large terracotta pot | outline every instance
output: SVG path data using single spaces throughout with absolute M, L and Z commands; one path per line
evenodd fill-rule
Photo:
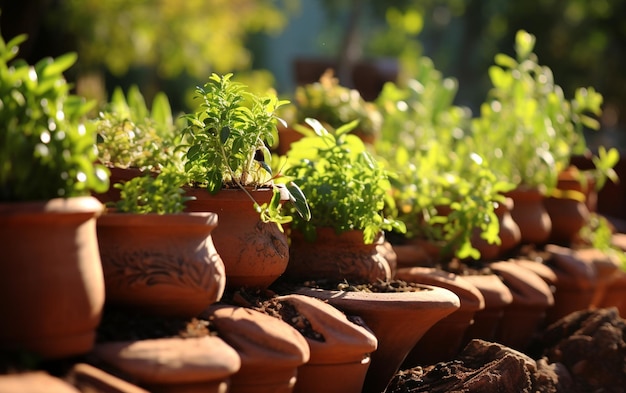
M 186 212 L 213 212 L 219 215 L 219 225 L 212 233 L 213 242 L 224 263 L 227 280 L 226 284 L 227 288 L 253 287 L 265 288 L 275 281 L 285 270 L 289 261 L 289 249 L 287 235 L 274 223 L 265 223 L 261 221 L 259 213 L 255 211 L 252 200 L 242 191 L 235 189 L 222 190 L 215 195 L 211 195 L 206 189 L 186 188 L 186 195 L 197 198 L 186 203 Z M 249 191 L 259 204 L 269 203 L 273 195 L 273 191 L 268 189 Z
M 105 192 L 91 194 L 104 204 L 120 201 L 120 190 L 113 186 L 118 183 L 124 183 L 131 180 L 136 177 L 140 177 L 145 175 L 149 172 L 133 167 L 126 168 L 114 167 L 107 167 L 110 173 L 109 178 L 110 188 Z M 157 172 L 150 172 L 156 177 Z
M 188 317 L 197 316 L 208 306 L 220 299 L 224 291 L 226 279 L 222 260 L 217 252 L 213 243 L 211 234 L 218 225 L 218 216 L 214 213 L 150 214 L 135 214 L 109 213 L 101 216 L 97 222 L 98 237 L 106 287 L 107 303 L 139 308 L 143 311 L 158 315 Z
M 7 203 L 0 204 L 0 247 L 3 251 L 0 267 L 0 314 L 5 322 L 0 325 L 0 350 L 23 350 L 33 352 L 45 358 L 59 358 L 87 353 L 92 349 L 95 337 L 95 330 L 100 321 L 105 298 L 105 289 L 96 232 L 96 218 L 103 209 L 103 205 L 91 196 L 65 199 L 53 199 L 47 202 Z
M 378 348 L 378 341 L 372 332 L 367 328 L 352 322 L 340 311 L 334 307 L 316 298 L 295 294 L 290 294 L 274 298 L 278 303 L 291 305 L 297 311 L 299 320 L 295 321 L 286 321 L 296 327 L 304 328 L 305 321 L 317 335 L 313 338 L 303 334 L 309 346 L 310 352 L 310 358 L 308 362 L 298 368 L 297 380 L 294 389 L 295 393 L 360 393 L 363 387 L 365 377 L 371 361 L 371 354 Z
M 301 334 L 291 326 L 279 319 L 252 309 L 222 304 L 213 304 L 201 315 L 211 321 L 213 325 L 218 332 L 218 336 L 236 350 L 241 359 L 241 367 L 231 378 L 229 393 L 291 393 L 296 385 L 298 368 L 308 362 L 310 358 L 310 350 L 307 342 Z
M 457 295 L 447 289 L 423 285 L 418 291 L 380 293 L 374 292 L 325 290 L 316 288 L 302 287 L 296 290 L 297 293 L 322 299 L 347 314 L 361 317 L 378 339 L 378 348 L 371 356 L 372 361 L 366 376 L 362 393 L 378 393 L 383 392 L 409 352 L 428 330 L 437 322 L 459 308 L 460 303 Z
M 338 234 L 331 228 L 318 228 L 316 242 L 308 242 L 301 233 L 295 230 L 291 231 L 290 259 L 284 276 L 293 280 L 307 280 L 326 279 L 335 281 L 362 282 L 375 282 L 379 280 L 385 281 L 391 279 L 391 268 L 387 259 L 392 251 L 382 252 L 380 246 L 386 243 L 382 234 L 371 244 L 364 244 L 362 231 L 354 230 Z
M 408 354 L 402 365 L 402 370 L 419 366 L 425 366 L 452 359 L 462 349 L 463 339 L 466 331 L 473 322 L 474 314 L 484 308 L 484 298 L 477 288 L 460 276 L 453 273 L 446 272 L 440 269 L 424 267 L 400 268 L 396 275 L 397 279 L 408 282 L 417 283 L 440 287 L 450 290 L 460 298 L 460 307 L 456 310 L 433 325 L 416 344 Z
M 177 337 L 152 339 L 133 341 L 121 341 L 100 343 L 95 346 L 92 356 L 116 372 L 151 392 L 158 393 L 176 393 L 180 392 L 189 393 L 227 393 L 230 377 L 240 369 L 241 361 L 237 352 L 219 337 L 206 335 L 202 337 L 183 338 Z
M 513 299 L 510 305 L 506 306 L 495 336 L 495 341 L 517 350 L 524 351 L 532 341 L 533 337 L 544 322 L 547 311 L 554 303 L 553 291 L 542 278 L 534 272 L 512 261 L 501 261 L 488 264 L 490 269 L 502 279 L 504 283 L 511 291 Z
M 507 197 L 513 198 L 513 208 L 510 213 L 513 219 L 519 226 L 521 237 L 520 241 L 524 244 L 533 244 L 542 245 L 548 240 L 551 233 L 552 225 L 549 215 L 543 203 L 545 198 L 543 194 L 535 189 L 528 189 L 518 188 L 507 193 Z

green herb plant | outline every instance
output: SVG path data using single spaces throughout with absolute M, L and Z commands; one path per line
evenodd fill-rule
M 271 166 L 272 156 L 268 146 L 272 146 L 277 133 L 276 126 L 279 120 L 275 110 L 288 103 L 273 95 L 261 96 L 247 91 L 246 86 L 233 80 L 231 73 L 221 76 L 214 73 L 205 84 L 196 88 L 195 95 L 201 102 L 196 111 L 183 116 L 187 123 L 182 133 L 182 141 L 179 147 L 184 153 L 184 170 L 187 175 L 188 182 L 194 186 L 206 188 L 213 195 L 225 188 L 239 188 L 250 197 L 262 220 L 282 224 L 290 221 L 291 217 L 281 213 L 281 194 L 279 185 L 275 184 Z M 288 182 L 284 187 L 297 210 L 306 220 L 310 215 L 305 196 L 295 182 Z M 249 192 L 255 189 L 272 187 L 274 191 L 272 201 L 260 205 Z
M 94 165 L 97 156 L 94 147 L 96 136 L 84 124 L 85 117 L 95 104 L 70 93 L 71 86 L 62 74 L 75 63 L 77 56 L 73 53 L 64 54 L 55 59 L 46 58 L 32 65 L 15 58 L 19 51 L 19 47 L 26 39 L 26 35 L 20 35 L 6 42 L 0 36 L 0 200 L 9 201 L 44 200 L 59 197 L 87 196 L 91 191 L 102 192 L 108 190 L 108 172 L 102 165 Z
M 117 183 L 113 186 L 120 190 L 120 200 L 112 204 L 116 212 L 123 213 L 146 214 L 150 213 L 161 214 L 171 214 L 182 213 L 185 208 L 185 202 L 195 197 L 185 196 L 185 191 L 179 186 L 184 183 L 185 178 L 182 173 L 170 167 L 165 167 L 155 176 L 148 174 L 141 176 L 135 177 L 130 180 L 123 183 Z
M 113 92 L 111 99 L 93 123 L 98 137 L 97 147 L 99 160 L 108 167 L 133 168 L 149 171 L 158 171 L 165 165 L 182 164 L 182 156 L 174 151 L 177 143 L 178 132 L 167 96 L 161 92 L 156 94 L 149 110 L 143 96 L 136 86 L 132 86 L 125 97 L 121 88 L 117 87 Z
M 395 230 L 403 233 L 405 229 L 403 223 L 390 216 L 384 214 L 386 205 L 394 202 L 389 197 L 390 185 L 387 172 L 376 161 L 368 151 L 360 138 L 349 132 L 358 124 L 353 121 L 330 132 L 317 119 L 305 119 L 311 129 L 304 127 L 298 128 L 305 136 L 293 144 L 287 155 L 287 163 L 285 174 L 296 179 L 306 195 L 311 211 L 311 220 L 306 220 L 297 215 L 293 216 L 292 228 L 300 231 L 308 241 L 314 241 L 316 237 L 316 228 L 331 227 L 339 234 L 351 230 L 363 230 L 364 244 L 371 244 L 383 230 Z
M 533 51 L 536 39 L 533 35 L 521 30 L 516 34 L 515 47 L 516 58 L 503 54 L 495 55 L 495 64 L 489 70 L 489 76 L 493 85 L 487 100 L 481 107 L 479 117 L 472 121 L 473 145 L 477 152 L 490 161 L 501 177 L 505 177 L 518 186 L 538 189 L 548 196 L 555 188 L 558 174 L 569 166 L 571 155 L 588 153 L 583 131 L 587 129 L 596 130 L 600 127 L 597 117 L 602 113 L 603 96 L 590 87 L 577 89 L 572 100 L 567 99 L 561 87 L 555 83 L 550 67 L 540 65 L 536 55 Z M 615 150 L 603 158 L 600 174 L 609 174 L 607 164 L 614 163 Z

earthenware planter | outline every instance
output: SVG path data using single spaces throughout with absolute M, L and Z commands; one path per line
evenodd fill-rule
M 87 353 L 92 349 L 95 338 L 95 331 L 100 321 L 105 298 L 105 289 L 96 231 L 96 219 L 103 209 L 103 205 L 93 197 L 54 199 L 46 202 L 0 203 L 0 248 L 4 252 L 0 264 L 0 314 L 5 321 L 11 321 L 0 325 L 0 349 L 32 352 L 44 358 L 60 358 Z
M 411 268 L 402 268 L 398 270 L 395 278 L 406 282 L 417 283 L 445 288 L 456 294 L 460 300 L 460 307 L 436 323 L 428 330 L 407 355 L 402 365 L 402 369 L 412 368 L 416 366 L 425 366 L 452 359 L 462 348 L 463 340 L 466 330 L 472 325 L 475 312 L 484 309 L 484 298 L 477 288 L 460 276 L 453 273 L 446 272 L 440 269 L 424 267 L 415 267 Z
M 210 320 L 223 340 L 236 350 L 241 360 L 241 368 L 231 378 L 229 393 L 289 393 L 293 391 L 297 378 L 298 369 L 310 360 L 310 350 L 307 342 L 297 330 L 281 320 L 271 316 L 248 308 L 219 304 L 213 304 L 201 315 Z
M 536 189 L 528 189 L 518 188 L 505 194 L 513 200 L 513 208 L 510 214 L 519 227 L 521 236 L 520 242 L 524 244 L 532 244 L 543 245 L 549 238 L 552 227 L 552 223 L 549 215 L 543 204 L 544 199 L 544 195 Z
M 488 341 L 495 341 L 495 336 L 506 308 L 513 302 L 513 296 L 510 289 L 506 286 L 498 276 L 494 274 L 472 274 L 463 276 L 464 280 L 469 282 L 477 288 L 483 296 L 485 303 L 485 307 L 474 314 L 474 322 L 466 329 L 463 347 L 473 339 L 480 339 Z
M 225 285 L 229 288 L 252 287 L 265 288 L 277 279 L 285 270 L 289 261 L 289 253 L 288 238 L 275 223 L 266 223 L 260 220 L 259 213 L 255 211 L 252 200 L 241 190 L 233 189 L 222 190 L 215 195 L 211 195 L 206 189 L 185 188 L 187 196 L 192 196 L 197 199 L 186 202 L 186 212 L 213 212 L 219 215 L 219 225 L 212 233 L 213 241 L 218 252 L 224 263 L 227 280 Z M 259 204 L 269 203 L 273 195 L 273 191 L 269 189 L 249 191 Z
M 297 293 L 322 299 L 347 314 L 361 317 L 378 339 L 378 348 L 371 356 L 371 364 L 366 376 L 363 388 L 364 393 L 381 393 L 398 369 L 409 352 L 428 330 L 437 322 L 459 308 L 460 304 L 459 297 L 447 289 L 423 285 L 420 291 L 379 293 L 354 291 L 354 292 L 327 290 L 305 287 L 297 289 Z
M 98 343 L 93 350 L 93 356 L 124 377 L 151 392 L 160 393 L 175 393 L 179 392 L 190 393 L 227 393 L 230 377 L 239 370 L 241 363 L 238 353 L 219 337 L 206 335 L 202 337 L 186 338 L 164 338 L 134 341 L 126 341 Z
M 136 214 L 108 213 L 101 216 L 97 222 L 98 238 L 106 287 L 107 303 L 137 308 L 153 314 L 167 316 L 191 317 L 196 316 L 211 304 L 219 300 L 224 292 L 226 280 L 223 261 L 213 245 L 212 233 L 218 225 L 218 216 L 214 213 L 188 213 L 159 215 L 155 214 Z
M 506 197 L 504 203 L 499 203 L 494 212 L 498 218 L 500 227 L 498 235 L 500 239 L 500 244 L 490 244 L 485 240 L 480 237 L 479 233 L 474 234 L 471 240 L 472 244 L 480 253 L 482 261 L 496 260 L 503 257 L 509 252 L 519 245 L 521 240 L 521 235 L 520 228 L 511 215 L 514 205 L 513 199 Z
M 294 389 L 295 393 L 360 393 L 363 387 L 365 377 L 371 361 L 371 354 L 378 348 L 378 341 L 370 330 L 351 321 L 341 312 L 334 307 L 316 298 L 295 294 L 289 294 L 274 299 L 281 303 L 288 303 L 297 310 L 299 318 L 305 319 L 318 338 L 305 337 L 310 349 L 310 358 L 308 362 L 298 368 L 297 380 Z M 294 324 L 302 326 L 297 320 Z
M 503 315 L 495 336 L 495 341 L 515 349 L 522 351 L 529 345 L 533 337 L 544 322 L 547 310 L 555 304 L 553 294 L 547 283 L 533 271 L 511 261 L 502 261 L 489 264 L 490 269 L 502 279 L 504 283 L 511 291 L 513 298 L 511 304 L 505 307 Z
M 375 282 L 379 280 L 385 281 L 391 279 L 391 268 L 387 259 L 393 251 L 381 252 L 380 246 L 384 244 L 385 240 L 382 234 L 371 244 L 364 244 L 362 231 L 354 230 L 338 234 L 331 228 L 318 228 L 315 242 L 308 242 L 300 232 L 295 230 L 291 231 L 290 260 L 284 276 L 294 281 L 324 279 L 336 281 L 360 282 Z

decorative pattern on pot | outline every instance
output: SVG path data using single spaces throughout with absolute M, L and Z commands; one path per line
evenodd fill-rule
M 363 244 L 363 231 L 353 230 L 338 234 L 331 228 L 318 228 L 316 242 L 308 242 L 301 233 L 295 230 L 291 232 L 290 261 L 285 272 L 285 277 L 295 280 L 305 280 L 326 279 L 335 281 L 362 282 L 375 282 L 379 280 L 385 281 L 391 279 L 391 267 L 387 259 L 392 257 L 395 262 L 394 254 L 384 244 L 384 238 L 382 234 L 371 244 Z
M 262 222 L 250 199 L 243 191 L 235 189 L 222 190 L 213 196 L 205 189 L 185 188 L 186 196 L 192 196 L 197 199 L 186 202 L 186 211 L 193 212 L 215 212 L 219 217 L 219 225 L 212 233 L 213 242 L 224 263 L 227 278 L 226 283 L 227 288 L 236 289 L 242 287 L 253 287 L 266 288 L 283 274 L 289 261 L 289 247 L 287 235 L 274 223 L 266 223 Z M 273 194 L 273 190 L 269 189 L 250 191 L 258 203 L 269 203 Z
M 97 224 L 99 241 L 106 286 L 107 302 L 139 308 L 150 313 L 161 315 L 189 317 L 196 316 L 208 306 L 221 298 L 225 287 L 224 265 L 213 244 L 211 233 L 219 225 L 216 213 L 151 214 L 137 214 L 109 213 L 100 217 Z
M 78 197 L 66 199 L 59 198 L 44 202 L 0 203 L 0 247 L 3 251 L 0 267 L 0 314 L 5 321 L 11 321 L 0 325 L 0 350 L 23 350 L 33 352 L 44 358 L 59 358 L 88 353 L 94 345 L 95 331 L 100 321 L 105 298 L 105 288 L 96 232 L 96 218 L 104 208 L 94 197 Z
M 231 377 L 230 393 L 289 393 L 293 391 L 296 381 L 298 368 L 310 360 L 310 352 L 308 344 L 302 335 L 295 329 L 281 320 L 271 316 L 248 308 L 218 304 L 213 304 L 201 315 L 211 321 L 221 338 L 237 351 L 241 359 L 241 369 Z
M 483 296 L 478 289 L 459 275 L 434 268 L 420 267 L 398 269 L 396 278 L 408 282 L 417 283 L 445 288 L 456 294 L 460 300 L 460 307 L 456 310 L 433 325 L 416 344 L 408 354 L 402 366 L 403 369 L 410 368 L 420 365 L 424 366 L 452 359 L 462 349 L 463 339 L 466 331 L 473 323 L 474 314 L 485 308 L 485 302 Z

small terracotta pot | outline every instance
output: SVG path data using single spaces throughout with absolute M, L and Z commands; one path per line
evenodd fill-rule
M 315 393 L 319 392 L 332 393 L 360 393 L 363 387 L 364 380 L 371 361 L 370 355 L 378 348 L 378 341 L 372 332 L 365 327 L 353 323 L 341 312 L 334 307 L 318 299 L 307 296 L 295 294 L 276 297 L 280 303 L 288 303 L 296 309 L 299 315 L 307 320 L 314 331 L 321 335 L 322 339 L 318 340 L 304 336 L 309 346 L 310 352 L 310 358 L 308 362 L 298 368 L 297 380 L 294 389 L 294 393 Z
M 456 294 L 460 300 L 460 307 L 456 310 L 433 325 L 416 344 L 409 353 L 402 364 L 402 369 L 412 368 L 419 365 L 424 366 L 452 359 L 462 348 L 463 338 L 467 329 L 473 322 L 474 314 L 484 308 L 484 298 L 477 288 L 460 276 L 436 268 L 420 267 L 398 269 L 396 278 L 408 282 L 417 283 L 445 288 Z
M 491 270 L 501 278 L 506 286 L 510 289 L 513 296 L 513 302 L 506 307 L 495 337 L 495 341 L 515 349 L 523 351 L 527 348 L 536 332 L 544 322 L 547 310 L 554 305 L 554 298 L 551 290 L 547 283 L 534 272 L 512 261 L 502 261 L 488 264 Z
M 290 127 L 285 127 L 281 125 L 277 127 L 278 133 L 278 144 L 275 149 L 276 153 L 280 155 L 286 155 L 291 148 L 291 144 L 301 139 L 304 135 L 294 129 Z
M 609 282 L 604 293 L 604 296 L 598 301 L 598 308 L 606 308 L 613 307 L 617 308 L 621 318 L 626 319 L 626 272 L 620 270 L 617 275 Z
M 480 251 L 482 261 L 486 261 L 495 260 L 504 256 L 510 251 L 520 244 L 521 238 L 520 228 L 513 218 L 511 214 L 514 204 L 513 198 L 505 198 L 504 203 L 499 203 L 494 212 L 498 218 L 500 227 L 498 235 L 500 239 L 500 244 L 490 244 L 485 240 L 480 237 L 479 230 L 474 234 L 471 241 L 473 246 Z
M 192 196 L 197 199 L 186 202 L 186 211 L 193 212 L 213 212 L 219 215 L 219 225 L 212 233 L 213 241 L 218 252 L 224 263 L 227 279 L 226 284 L 227 288 L 236 289 L 242 287 L 249 287 L 266 288 L 283 274 L 289 261 L 289 251 L 288 238 L 275 223 L 265 223 L 260 220 L 259 213 L 255 211 L 252 200 L 241 190 L 233 189 L 222 190 L 215 195 L 211 195 L 206 189 L 185 188 L 187 196 Z M 259 204 L 269 203 L 273 195 L 273 191 L 269 189 L 249 191 Z
M 229 385 L 229 378 L 240 369 L 241 363 L 238 353 L 220 338 L 215 336 L 206 336 L 193 338 L 164 338 L 135 341 L 126 341 L 99 343 L 94 348 L 93 355 L 125 378 L 152 392 L 158 393 L 165 392 L 170 393 L 183 392 L 198 393 L 202 392 L 215 393 L 225 393 Z
M 124 183 L 131 180 L 136 177 L 141 177 L 149 173 L 155 176 L 159 173 L 157 172 L 150 172 L 133 167 L 128 168 L 112 167 L 110 166 L 106 168 L 110 171 L 109 180 L 109 189 L 103 193 L 93 193 L 94 198 L 95 197 L 104 204 L 111 202 L 116 202 L 120 200 L 120 190 L 113 186 L 118 183 Z
M 218 304 L 213 304 L 201 315 L 211 321 L 221 338 L 237 351 L 241 359 L 241 368 L 231 378 L 229 393 L 289 393 L 293 391 L 297 378 L 297 369 L 310 360 L 310 350 L 307 342 L 301 334 L 291 326 L 279 319 L 251 309 L 240 307 Z
M 65 377 L 65 379 L 78 388 L 80 392 L 124 393 L 149 393 L 148 391 L 128 381 L 87 363 L 75 363 Z M 50 389 L 56 393 L 58 391 Z
M 438 287 L 423 286 L 421 290 L 412 292 L 390 293 L 350 292 L 316 289 L 305 287 L 300 288 L 295 292 L 322 299 L 347 314 L 361 317 L 378 339 L 378 349 L 371 355 L 372 361 L 365 379 L 363 393 L 378 393 L 382 392 L 398 369 L 409 352 L 428 330 L 437 322 L 459 308 L 460 304 L 458 296 L 446 289 Z
M 0 325 L 0 350 L 21 350 L 35 353 L 44 358 L 59 358 L 88 353 L 94 345 L 95 331 L 100 322 L 105 298 L 105 289 L 96 230 L 96 219 L 103 209 L 103 205 L 94 197 L 79 197 L 64 199 L 59 198 L 44 202 L 0 203 L 0 248 L 3 252 L 0 264 L 0 314 L 5 322 Z
M 213 244 L 211 233 L 219 225 L 216 213 L 151 214 L 133 214 L 109 213 L 101 216 L 97 223 L 99 245 L 106 286 L 107 303 L 139 308 L 147 312 L 158 315 L 188 317 L 196 316 L 208 306 L 220 299 L 224 291 L 226 280 L 223 263 Z
M 382 234 L 371 244 L 364 244 L 362 231 L 354 230 L 338 234 L 331 228 L 318 228 L 316 241 L 312 242 L 307 241 L 299 231 L 291 230 L 290 260 L 284 275 L 294 281 L 324 279 L 339 281 L 345 280 L 355 282 L 375 282 L 379 280 L 385 281 L 391 279 L 391 268 L 387 258 L 391 256 L 392 251 L 379 249 L 384 243 L 384 238 Z
M 82 392 L 67 382 L 57 377 L 55 377 L 43 371 L 31 371 L 29 372 L 23 372 L 4 375 L 0 375 L 0 391 L 4 393 L 23 393 L 28 392 L 33 393 L 42 392 L 65 393 L 78 393 Z
M 541 245 L 548 241 L 551 231 L 552 225 L 550 217 L 543 204 L 544 199 L 544 195 L 536 189 L 526 189 L 518 188 L 505 194 L 512 199 L 514 203 L 511 213 L 512 218 L 519 226 L 521 237 L 520 241 L 524 244 L 532 244 Z
M 476 311 L 474 315 L 474 322 L 466 329 L 463 347 L 469 343 L 472 339 L 480 339 L 488 341 L 495 341 L 495 336 L 506 308 L 513 302 L 513 296 L 510 289 L 506 286 L 498 276 L 494 274 L 482 274 L 480 275 L 469 275 L 463 276 L 464 280 L 469 282 L 477 288 L 483 296 L 485 303 L 484 309 Z
M 398 244 L 391 244 L 396 255 L 397 265 L 398 268 L 408 268 L 418 266 L 433 266 L 439 259 L 440 248 L 433 243 L 423 239 L 409 239 L 406 243 Z

